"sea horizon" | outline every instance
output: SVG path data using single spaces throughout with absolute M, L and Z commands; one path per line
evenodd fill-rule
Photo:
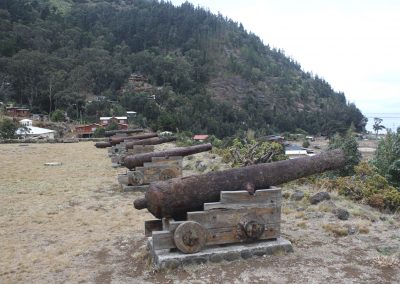
M 364 115 L 368 120 L 366 127 L 366 130 L 375 133 L 374 129 L 373 131 L 374 118 L 381 118 L 382 120 L 381 126 L 382 124 L 386 128 L 378 132 L 381 133 L 387 133 L 387 130 L 390 129 L 395 132 L 399 126 L 400 128 L 400 112 L 398 113 L 392 113 L 394 112 L 387 113 L 378 112 L 374 113 L 365 113 Z

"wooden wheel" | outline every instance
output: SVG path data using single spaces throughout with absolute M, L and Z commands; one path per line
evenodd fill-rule
M 180 175 L 179 169 L 175 168 L 169 168 L 161 171 L 159 178 L 159 180 L 166 180 L 177 177 Z
M 142 173 L 137 171 L 132 171 L 134 172 L 129 173 L 129 183 L 132 185 L 140 185 L 144 183 L 144 177 Z
M 195 253 L 200 251 L 205 246 L 206 242 L 207 231 L 203 226 L 196 222 L 192 221 L 186 221 L 178 226 L 174 234 L 174 241 L 177 248 L 184 253 Z

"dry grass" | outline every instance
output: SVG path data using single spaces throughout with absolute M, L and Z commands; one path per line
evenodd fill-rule
M 91 142 L 71 144 L 30 144 L 26 146 L 20 146 L 16 144 L 0 145 L 1 166 L 0 175 L 0 282 L 24 282 L 34 273 L 38 280 L 45 279 L 47 274 L 58 273 L 76 268 L 77 264 L 72 264 L 89 251 L 98 249 L 98 243 L 112 239 L 118 236 L 142 230 L 143 220 L 150 217 L 149 213 L 133 211 L 131 204 L 133 197 L 121 198 L 121 193 L 115 192 L 116 184 L 116 174 L 122 170 L 112 169 L 110 161 L 106 156 L 106 150 L 96 149 Z M 86 280 L 85 275 L 71 273 L 71 282 Z M 62 166 L 47 167 L 43 164 L 47 162 L 61 162 Z M 30 278 L 34 283 L 36 278 Z
M 332 233 L 336 236 L 338 237 L 347 236 L 348 234 L 348 230 L 347 228 L 336 223 L 326 223 L 328 224 L 323 224 L 322 227 L 328 232 Z

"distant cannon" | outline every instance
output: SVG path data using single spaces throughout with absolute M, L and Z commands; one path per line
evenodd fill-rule
M 109 138 L 109 143 L 110 141 L 111 145 L 115 145 L 125 141 L 134 140 L 146 139 L 154 137 L 158 137 L 158 134 L 156 133 L 145 133 L 143 134 L 139 134 L 131 136 L 119 137 L 113 137 Z
M 139 134 L 131 136 L 123 136 L 111 137 L 108 142 L 99 142 L 95 143 L 95 147 L 98 148 L 104 148 L 111 147 L 125 141 L 141 140 L 151 138 L 159 136 L 156 134 L 158 133 L 146 133 L 142 134 Z
M 151 162 L 153 157 L 163 157 L 182 156 L 182 157 L 202 152 L 208 151 L 212 149 L 212 145 L 209 143 L 205 144 L 195 146 L 174 148 L 163 151 L 146 153 L 134 155 L 130 155 L 123 158 L 121 162 L 122 166 L 126 167 L 129 169 L 133 169 L 133 168 L 142 166 L 146 162 Z
M 346 165 L 347 160 L 346 156 L 342 150 L 337 149 L 325 152 L 314 156 L 263 164 L 259 164 L 245 167 L 216 172 L 212 172 L 202 175 L 198 175 L 180 178 L 174 178 L 169 180 L 151 183 L 145 195 L 146 197 L 135 200 L 134 205 L 136 209 L 142 209 L 147 208 L 149 212 L 158 218 L 171 217 L 177 220 L 181 220 L 185 218 L 187 212 L 202 210 L 204 203 L 219 201 L 221 191 L 231 191 L 250 190 L 264 189 L 310 175 L 340 168 Z M 130 167 L 136 166 L 141 159 L 134 157 L 130 158 L 128 157 L 125 162 Z
M 155 145 L 176 141 L 176 137 L 154 137 L 152 138 L 145 139 L 130 141 L 126 142 L 125 146 L 127 150 L 128 149 L 134 149 L 132 148 L 136 145 Z
M 105 136 L 108 137 L 118 134 L 127 134 L 143 132 L 144 130 L 141 128 L 137 128 L 135 129 L 129 129 L 113 130 L 105 131 Z

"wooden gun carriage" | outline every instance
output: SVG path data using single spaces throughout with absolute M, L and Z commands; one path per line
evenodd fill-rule
M 151 236 L 150 245 L 154 253 L 159 250 L 176 248 L 183 253 L 196 253 L 208 246 L 265 240 L 272 240 L 280 237 L 281 190 L 274 186 L 314 174 L 343 167 L 348 162 L 343 150 L 332 150 L 320 154 L 316 156 L 256 165 L 217 172 L 212 172 L 202 175 L 192 176 L 151 183 L 144 197 L 135 200 L 134 205 L 136 209 L 146 209 L 159 219 L 145 222 L 145 235 Z

